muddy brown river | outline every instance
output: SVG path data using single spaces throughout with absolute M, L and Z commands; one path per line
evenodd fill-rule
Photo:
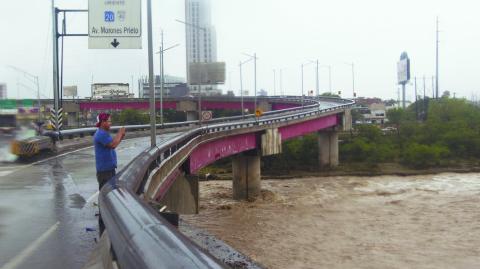
M 308 178 L 289 180 L 262 180 L 262 197 L 254 202 L 236 202 L 230 199 L 232 181 L 213 181 L 201 183 L 201 213 L 196 216 L 185 216 L 185 220 L 213 234 L 267 268 L 480 268 L 480 174 L 443 174 L 435 175 L 408 177 L 385 176 L 381 177 L 342 177 Z

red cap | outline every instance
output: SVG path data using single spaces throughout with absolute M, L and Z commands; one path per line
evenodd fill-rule
M 101 122 L 106 121 L 110 118 L 110 114 L 106 113 L 102 113 L 104 112 L 100 113 L 97 117 L 97 120 L 96 127 L 100 127 Z

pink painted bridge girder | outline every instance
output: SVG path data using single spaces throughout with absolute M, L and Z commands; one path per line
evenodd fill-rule
M 257 148 L 257 139 L 255 133 L 250 133 L 229 137 L 223 138 L 201 145 L 194 150 L 190 156 L 190 173 L 194 174 L 204 167 L 220 159 L 237 154 L 239 153 Z
M 149 102 L 88 102 L 84 103 L 80 103 L 79 106 L 81 111 L 90 110 L 122 110 L 126 109 L 145 110 L 149 110 Z M 163 109 L 176 109 L 177 102 L 173 101 L 163 102 Z M 160 102 L 156 102 L 156 108 L 160 110 Z
M 328 116 L 300 123 L 279 128 L 279 132 L 283 141 L 300 136 L 302 136 L 317 131 L 335 126 L 339 124 L 339 120 L 336 114 Z

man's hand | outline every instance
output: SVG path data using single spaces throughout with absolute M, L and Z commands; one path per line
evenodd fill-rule
M 125 136 L 126 131 L 125 127 L 123 127 L 119 129 L 115 137 L 112 142 L 108 145 L 107 146 L 113 149 L 115 149 L 120 143 Z
M 119 131 L 119 132 L 121 135 L 122 139 L 125 137 L 126 131 L 125 127 L 122 127 Z

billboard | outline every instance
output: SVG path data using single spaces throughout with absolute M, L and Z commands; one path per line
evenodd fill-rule
M 397 68 L 398 84 L 407 84 L 410 79 L 410 59 L 406 58 L 402 59 L 397 63 Z
M 226 67 L 224 62 L 216 62 L 212 63 L 189 63 L 189 85 L 210 85 L 225 84 L 225 71 Z
M 66 97 L 73 97 L 77 96 L 77 86 L 64 86 L 63 91 L 63 95 Z
M 98 83 L 96 84 L 92 84 L 92 98 L 96 99 L 111 98 L 128 98 L 133 94 L 130 94 L 129 89 L 129 84 L 125 83 Z

